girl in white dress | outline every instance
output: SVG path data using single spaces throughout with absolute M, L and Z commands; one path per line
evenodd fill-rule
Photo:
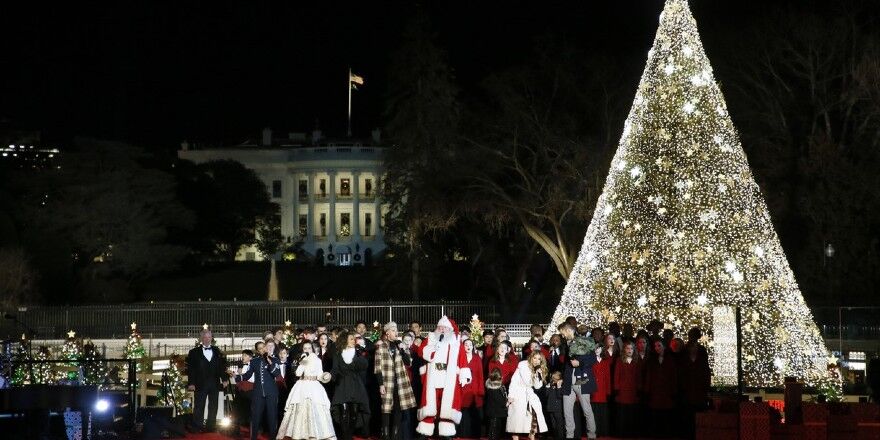
M 506 426 L 507 432 L 511 433 L 514 440 L 518 440 L 518 434 L 527 434 L 530 440 L 534 440 L 536 434 L 545 432 L 548 430 L 540 400 L 535 391 L 543 386 L 548 372 L 546 360 L 540 350 L 532 352 L 526 360 L 520 362 L 512 378 L 508 395 L 508 414 Z
M 303 343 L 303 352 L 300 358 L 295 374 L 298 378 L 289 395 L 286 402 L 284 416 L 277 436 L 279 440 L 287 438 L 294 440 L 335 440 L 335 433 L 330 412 L 330 403 L 325 390 L 321 384 L 330 381 L 330 374 L 323 372 L 321 360 L 314 352 L 314 348 L 311 343 Z

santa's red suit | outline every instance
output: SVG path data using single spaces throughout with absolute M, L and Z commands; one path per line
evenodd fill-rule
M 470 382 L 472 378 L 462 341 L 461 341 L 456 323 L 444 315 L 438 323 L 438 327 L 445 327 L 452 330 L 441 337 L 436 333 L 431 333 L 428 338 L 424 339 L 420 347 L 421 356 L 427 363 L 419 369 L 423 385 L 422 390 L 421 405 L 418 411 L 419 423 L 416 431 L 425 436 L 433 435 L 435 422 L 439 422 L 438 431 L 440 436 L 452 438 L 455 434 L 455 425 L 461 421 L 461 408 L 462 386 Z

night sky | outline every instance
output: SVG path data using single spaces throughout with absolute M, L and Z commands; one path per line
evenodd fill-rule
M 349 65 L 368 82 L 354 97 L 354 134 L 364 135 L 381 124 L 389 56 L 400 43 L 400 30 L 414 10 L 413 2 L 276 2 L 219 2 L 107 2 L 101 6 L 64 2 L 22 6 L 4 11 L 2 21 L 2 115 L 13 127 L 41 130 L 47 142 L 64 142 L 77 134 L 126 141 L 150 148 L 174 150 L 183 139 L 214 143 L 256 138 L 266 124 L 279 131 L 311 131 L 317 124 L 328 134 L 344 133 L 346 105 L 346 76 Z M 584 50 L 618 58 L 630 67 L 634 89 L 656 29 L 662 0 L 618 0 L 610 1 L 530 2 L 424 2 L 465 94 L 470 94 L 487 75 L 509 66 L 525 63 L 535 38 L 549 34 L 561 35 Z M 764 15 L 766 2 L 691 0 L 710 59 L 733 49 L 738 30 Z

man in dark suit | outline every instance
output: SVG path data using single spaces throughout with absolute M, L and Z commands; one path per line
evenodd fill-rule
M 250 394 L 251 400 L 251 421 L 250 428 L 251 440 L 257 440 L 264 412 L 266 416 L 266 421 L 270 439 L 275 439 L 279 425 L 278 418 L 278 401 L 279 393 L 275 378 L 281 374 L 281 363 L 267 355 L 265 344 L 261 341 L 255 344 L 255 351 L 256 355 L 251 361 L 247 372 L 236 377 L 236 381 L 246 381 L 254 377 L 254 387 Z
M 547 357 L 549 373 L 558 372 L 563 373 L 566 365 L 567 351 L 567 345 L 563 343 L 561 335 L 556 334 L 550 337 L 550 343 L 548 349 L 548 355 Z
M 567 439 L 574 438 L 575 426 L 574 406 L 576 401 L 579 402 L 587 423 L 587 439 L 596 439 L 596 424 L 590 401 L 590 394 L 596 391 L 596 380 L 593 374 L 592 365 L 599 361 L 598 348 L 596 353 L 589 353 L 581 355 L 572 354 L 570 349 L 566 359 L 561 390 L 563 397 L 563 412 L 565 420 Z M 569 345 L 577 338 L 576 329 L 567 321 L 558 326 L 559 333 Z M 575 371 L 579 367 L 583 374 L 579 377 L 575 377 Z
M 226 372 L 226 361 L 221 351 L 216 347 L 212 345 L 213 337 L 211 330 L 203 329 L 200 335 L 200 345 L 189 351 L 187 358 L 187 371 L 188 389 L 194 392 L 194 403 L 193 426 L 199 430 L 214 431 L 219 399 L 219 392 L 228 385 L 228 376 Z M 206 398 L 208 402 L 207 423 L 204 422 Z

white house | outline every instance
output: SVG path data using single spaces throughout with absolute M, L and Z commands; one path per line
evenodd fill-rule
M 196 148 L 183 141 L 177 157 L 197 163 L 227 159 L 237 161 L 256 172 L 265 183 L 271 198 L 281 209 L 281 232 L 286 242 L 291 244 L 301 242 L 304 250 L 313 256 L 322 257 L 327 265 L 358 265 L 385 250 L 383 238 L 383 215 L 388 210 L 378 196 L 382 177 L 382 148 L 378 129 L 374 132 L 371 140 L 367 142 L 353 139 L 339 140 L 324 139 L 320 131 L 314 131 L 310 137 L 303 133 L 289 133 L 286 138 L 274 138 L 271 129 L 267 128 L 263 130 L 261 142 L 247 141 L 239 145 L 216 148 Z M 240 249 L 237 260 L 260 260 L 261 256 L 254 246 Z

